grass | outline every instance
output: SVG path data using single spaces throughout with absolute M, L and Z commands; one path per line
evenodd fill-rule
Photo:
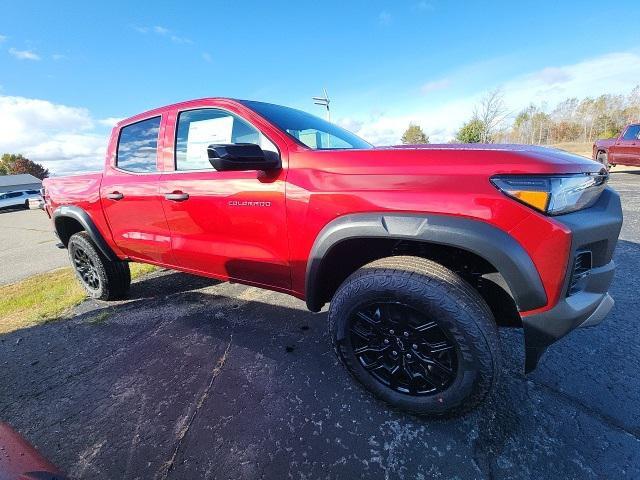
M 8 333 L 19 329 L 41 324 L 61 317 L 73 307 L 77 305 L 87 298 L 85 291 L 77 280 L 71 268 L 68 267 L 37 275 L 15 283 L 0 287 L 0 334 Z M 130 263 L 132 278 L 136 278 L 158 269 L 154 266 L 145 264 Z M 106 313 L 104 317 L 100 317 L 95 323 L 100 323 L 108 317 L 109 313 Z
M 565 142 L 556 144 L 552 145 L 549 145 L 549 147 L 556 148 L 572 153 L 584 156 L 590 158 L 592 157 L 592 143 L 578 142 Z

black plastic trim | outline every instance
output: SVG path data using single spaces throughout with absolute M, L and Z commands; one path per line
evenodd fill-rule
M 444 215 L 387 213 L 367 213 L 346 215 L 335 219 L 323 228 L 312 247 L 307 265 L 306 278 L 306 300 L 308 308 L 312 311 L 319 311 L 327 300 L 322 297 L 321 281 L 322 277 L 322 263 L 331 249 L 344 240 L 359 238 L 385 238 L 403 240 L 414 240 L 456 247 L 469 251 L 481 257 L 493 265 L 503 277 L 507 283 L 519 310 L 524 311 L 542 307 L 547 303 L 547 297 L 539 275 L 530 257 L 519 243 L 507 233 L 482 221 Z
M 82 227 L 89 235 L 101 252 L 111 261 L 117 261 L 118 257 L 114 253 L 104 239 L 87 212 L 80 208 L 75 206 L 59 206 L 53 213 L 54 223 L 58 237 L 62 239 L 63 235 L 58 230 L 58 224 L 57 220 L 60 218 L 71 218 L 79 222 Z M 68 247 L 65 242 L 65 247 Z
M 622 209 L 619 195 L 610 188 L 606 188 L 594 206 L 587 209 L 553 218 L 571 230 L 572 237 L 571 252 L 560 300 L 552 309 L 541 313 L 522 317 L 525 341 L 525 373 L 529 373 L 536 368 L 538 362 L 549 346 L 588 320 L 598 309 L 607 296 L 615 271 L 615 264 L 612 259 L 623 221 Z M 593 254 L 593 264 L 589 275 L 584 281 L 580 292 L 567 296 L 571 285 L 572 268 L 577 254 L 595 244 L 604 244 L 604 249 L 597 255 Z

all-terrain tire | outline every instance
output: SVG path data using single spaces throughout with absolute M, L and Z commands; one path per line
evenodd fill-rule
M 489 307 L 476 290 L 455 273 L 439 264 L 419 257 L 397 256 L 377 260 L 362 267 L 345 280 L 333 297 L 329 311 L 329 329 L 336 354 L 352 375 L 371 393 L 391 406 L 413 414 L 438 417 L 459 415 L 468 411 L 482 402 L 492 390 L 498 378 L 500 358 L 499 338 L 495 321 Z M 354 351 L 354 342 L 362 341 L 362 312 L 376 304 L 398 306 L 409 309 L 409 316 L 414 314 L 429 319 L 429 324 L 436 324 L 455 351 L 450 350 L 450 362 L 457 361 L 447 384 L 437 391 L 425 394 L 416 390 L 398 391 L 397 381 L 385 384 L 371 372 L 381 371 L 386 374 L 390 368 L 367 370 L 368 365 Z M 385 344 L 397 342 L 400 346 L 396 354 L 404 355 L 413 352 L 413 362 L 416 362 L 416 352 L 410 349 L 416 345 L 405 346 L 402 338 L 389 337 L 384 339 Z M 378 363 L 386 361 L 389 355 L 388 348 Z M 423 377 L 430 376 L 428 367 Z M 381 309 L 376 310 L 382 320 Z M 369 327 L 369 318 L 363 327 Z M 356 329 L 360 333 L 354 337 Z
M 128 263 L 124 261 L 111 261 L 100 251 L 87 233 L 83 231 L 71 236 L 68 243 L 68 249 L 70 260 L 76 276 L 91 298 L 103 300 L 114 300 L 123 298 L 128 293 L 131 281 L 130 269 Z

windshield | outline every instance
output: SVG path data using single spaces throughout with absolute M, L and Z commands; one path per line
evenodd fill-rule
M 259 114 L 304 145 L 312 149 L 319 150 L 342 149 L 371 149 L 372 145 L 350 132 L 318 117 L 302 111 L 282 106 L 267 103 L 251 101 L 240 101 L 246 106 Z

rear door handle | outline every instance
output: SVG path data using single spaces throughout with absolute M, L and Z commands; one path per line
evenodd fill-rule
M 109 199 L 117 201 L 122 199 L 125 196 L 121 193 L 116 191 L 116 192 L 109 193 L 105 196 Z
M 189 198 L 189 194 L 188 193 L 180 192 L 171 192 L 173 193 L 169 193 L 165 194 L 165 199 L 178 202 L 187 200 Z

